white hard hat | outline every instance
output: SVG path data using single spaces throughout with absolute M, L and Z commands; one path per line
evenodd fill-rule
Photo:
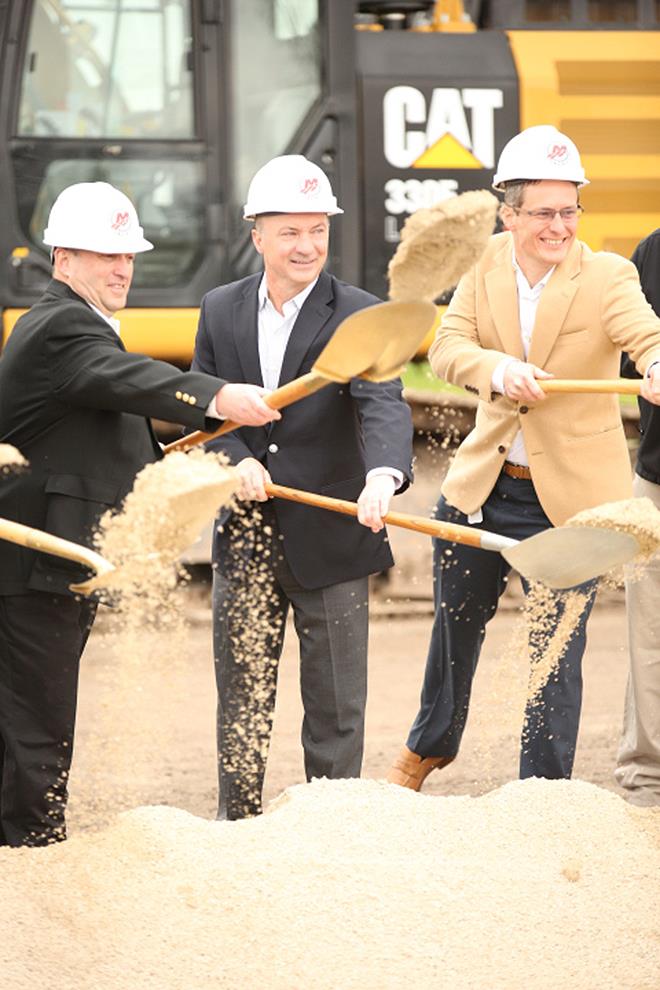
M 254 220 L 260 213 L 324 213 L 328 215 L 336 215 L 345 212 L 339 208 L 328 179 L 322 169 L 301 155 L 284 155 L 272 159 L 259 169 L 251 180 L 243 215 L 245 220 Z
M 93 251 L 105 254 L 119 254 L 144 252 L 153 248 L 153 244 L 144 238 L 135 208 L 126 195 L 108 183 L 102 182 L 83 182 L 71 185 L 62 191 L 52 206 L 43 239 L 44 243 L 50 246 Z
M 493 180 L 493 188 L 503 192 L 506 183 L 510 181 L 531 180 L 559 180 L 573 182 L 580 186 L 588 184 L 577 148 L 572 140 L 551 125 L 538 125 L 526 129 L 515 136 L 506 144 L 501 153 Z

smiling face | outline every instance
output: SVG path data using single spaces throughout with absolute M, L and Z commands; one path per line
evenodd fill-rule
M 252 232 L 253 242 L 257 251 L 262 255 L 268 284 L 269 294 L 280 302 L 284 302 L 292 298 L 318 277 L 327 259 L 329 238 L 329 219 L 325 213 L 311 214 L 296 213 L 259 216 Z
M 573 182 L 551 180 L 531 184 L 525 187 L 522 203 L 518 213 L 512 206 L 502 206 L 501 216 L 505 227 L 512 232 L 517 261 L 531 285 L 536 284 L 552 266 L 560 263 L 567 255 L 576 237 L 578 217 L 571 220 L 563 220 L 556 211 L 552 220 L 539 219 L 528 215 L 528 211 L 545 210 L 559 210 L 576 206 L 578 202 L 578 190 Z
M 133 275 L 134 254 L 105 254 L 84 250 L 57 248 L 55 252 L 55 260 L 54 275 L 69 285 L 71 289 L 106 315 L 111 316 L 125 306 Z

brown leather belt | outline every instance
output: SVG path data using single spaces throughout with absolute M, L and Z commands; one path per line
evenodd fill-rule
M 508 462 L 505 462 L 502 469 L 504 473 L 513 478 L 531 480 L 531 469 L 527 466 L 519 465 Z

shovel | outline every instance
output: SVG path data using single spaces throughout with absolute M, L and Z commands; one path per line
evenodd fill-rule
M 73 542 L 58 537 L 49 533 L 6 519 L 0 519 L 0 538 L 27 548 L 65 558 L 82 564 L 95 572 L 93 581 L 102 581 L 115 571 L 115 567 L 105 558 L 92 550 Z M 72 590 L 78 590 L 78 586 L 72 586 Z
M 546 530 L 521 541 L 463 525 L 432 520 L 422 517 L 389 511 L 383 518 L 386 523 L 454 542 L 500 553 L 524 578 L 542 582 L 553 589 L 567 589 L 602 575 L 613 567 L 625 563 L 639 552 L 639 543 L 631 535 L 614 530 L 594 527 L 559 527 Z M 265 484 L 265 490 L 269 495 L 357 517 L 356 503 L 293 489 L 274 484 Z
M 594 379 L 560 379 L 536 380 L 537 384 L 547 393 L 613 393 L 639 395 L 641 391 L 642 379 L 635 379 L 619 378 L 602 380 Z
M 330 383 L 345 383 L 356 376 L 370 381 L 381 382 L 397 377 L 414 354 L 432 325 L 436 315 L 436 306 L 427 302 L 386 302 L 360 310 L 350 315 L 340 323 L 329 342 L 319 355 L 311 371 L 268 394 L 263 401 L 273 409 L 283 408 L 317 391 Z M 163 449 L 165 453 L 190 448 L 225 434 L 240 425 L 228 419 L 214 433 L 196 431 L 169 444 Z
M 136 588 L 145 582 L 145 564 L 148 568 L 157 562 L 161 567 L 169 562 L 173 568 L 181 553 L 195 540 L 203 526 L 215 516 L 219 507 L 227 503 L 239 486 L 239 476 L 233 468 L 227 467 L 217 472 L 217 478 L 210 480 L 204 476 L 204 467 L 200 465 L 201 476 L 196 473 L 196 464 L 193 458 L 188 458 L 189 477 L 174 490 L 168 490 L 167 478 L 161 474 L 162 487 L 158 511 L 148 518 L 142 516 L 139 501 L 136 509 L 130 493 L 120 513 L 111 519 L 105 532 L 105 549 L 116 562 L 116 566 L 106 563 L 108 570 L 100 571 L 82 582 L 70 586 L 71 591 L 87 595 L 96 591 L 115 589 L 120 592 L 128 588 Z M 140 533 L 139 542 L 127 544 L 125 536 L 128 531 Z M 166 462 L 161 461 L 149 466 L 154 471 Z M 98 560 L 104 559 L 93 553 Z
M 131 581 L 143 580 L 142 570 L 135 571 L 134 566 L 162 559 L 163 553 L 175 560 L 197 535 L 202 526 L 216 514 L 218 506 L 227 502 L 239 486 L 238 474 L 228 467 L 224 477 L 212 482 L 199 482 L 195 477 L 193 461 L 190 484 L 173 493 L 163 492 L 161 505 L 154 526 L 144 537 L 145 552 L 135 555 L 129 553 L 121 557 L 116 565 L 91 549 L 40 530 L 0 517 L 0 538 L 33 550 L 54 555 L 80 563 L 94 572 L 89 578 L 69 586 L 72 592 L 85 595 L 98 591 L 124 587 Z M 168 520 L 178 521 L 174 531 Z

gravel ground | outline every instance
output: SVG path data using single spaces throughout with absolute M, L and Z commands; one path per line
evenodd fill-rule
M 205 590 L 189 589 L 191 622 L 182 647 L 172 650 L 171 638 L 151 633 L 136 647 L 119 654 L 107 613 L 97 623 L 83 660 L 76 749 L 71 781 L 70 832 L 104 822 L 115 811 L 141 805 L 166 803 L 205 817 L 213 816 L 216 797 L 214 722 L 215 697 L 209 609 Z M 524 671 L 510 659 L 509 646 L 518 617 L 516 599 L 512 594 L 490 625 L 474 690 L 473 703 L 461 754 L 454 764 L 430 777 L 424 790 L 430 794 L 479 794 L 516 777 L 519 719 L 515 701 Z M 364 777 L 382 778 L 405 736 L 416 710 L 431 621 L 429 602 L 415 601 L 415 614 L 402 617 L 403 603 L 379 600 L 374 604 L 370 644 L 370 675 Z M 612 775 L 621 717 L 627 664 L 625 611 L 621 597 L 611 593 L 593 612 L 584 667 L 586 694 L 574 776 L 617 791 Z M 290 785 L 305 781 L 299 737 L 302 714 L 298 684 L 297 639 L 289 626 L 281 665 L 275 725 L 268 766 L 265 797 L 269 801 Z
M 172 631 L 150 633 L 138 644 L 123 643 L 113 635 L 114 620 L 109 610 L 102 610 L 83 658 L 77 741 L 71 782 L 70 831 L 104 821 L 113 811 L 153 803 L 170 804 L 202 816 L 213 816 L 216 798 L 215 741 L 215 690 L 211 644 L 209 587 L 195 582 L 186 591 L 189 627 L 180 643 L 172 642 Z M 370 678 L 363 776 L 381 779 L 405 737 L 416 711 L 432 618 L 431 591 L 431 538 L 392 527 L 390 535 L 397 564 L 386 580 L 374 581 L 370 646 Z M 512 655 L 511 645 L 519 619 L 520 585 L 514 576 L 488 632 L 474 688 L 472 708 L 460 757 L 449 767 L 430 776 L 424 790 L 431 794 L 478 794 L 516 778 L 520 724 L 519 695 L 526 682 L 526 671 Z M 612 776 L 622 712 L 627 663 L 627 638 L 623 592 L 602 590 L 591 618 L 584 666 L 585 686 L 583 716 L 575 769 L 576 777 L 616 791 Z M 298 685 L 297 639 L 289 624 L 280 671 L 277 710 L 265 787 L 266 801 L 276 797 L 285 787 L 305 780 L 299 739 L 302 714 Z M 447 452 L 433 441 L 417 446 L 416 483 L 395 501 L 397 510 L 427 516 L 435 503 L 447 461 Z
M 584 668 L 585 696 L 574 781 L 516 781 L 521 701 L 527 682 L 525 663 L 513 646 L 520 617 L 520 588 L 515 579 L 488 629 L 461 754 L 449 768 L 431 775 L 422 796 L 381 782 L 415 715 L 431 622 L 429 539 L 395 530 L 391 533 L 398 567 L 374 584 L 364 780 L 303 782 L 296 636 L 287 629 L 265 793 L 270 813 L 250 821 L 216 824 L 215 707 L 209 588 L 198 582 L 185 587 L 186 629 L 169 626 L 127 636 L 111 611 L 102 610 L 83 658 L 76 748 L 70 785 L 69 842 L 44 850 L 0 850 L 0 987 L 4 990 L 200 990 L 215 986 L 221 990 L 395 990 L 412 985 L 427 990 L 651 990 L 658 984 L 658 811 L 626 805 L 612 777 L 621 718 L 627 663 L 625 611 L 622 592 L 604 591 L 591 618 Z M 443 467 L 428 456 L 418 484 L 400 499 L 398 509 L 427 515 L 437 492 Z

